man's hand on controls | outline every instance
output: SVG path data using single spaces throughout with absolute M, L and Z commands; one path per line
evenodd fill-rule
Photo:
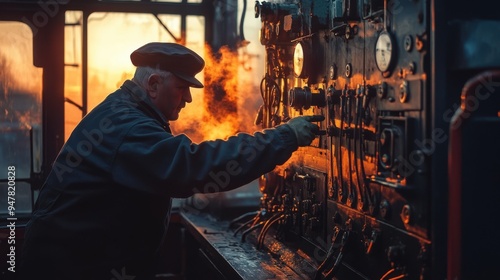
M 303 116 L 295 117 L 291 119 L 286 123 L 294 132 L 297 138 L 298 146 L 307 146 L 311 144 L 315 137 L 320 131 L 319 126 L 311 122 L 317 122 L 322 121 L 326 118 L 320 115 L 314 115 L 312 116 Z

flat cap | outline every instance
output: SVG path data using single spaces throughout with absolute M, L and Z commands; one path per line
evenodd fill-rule
M 134 66 L 147 66 L 171 72 L 178 77 L 190 83 L 192 87 L 203 88 L 203 84 L 194 77 L 198 73 L 204 68 L 205 62 L 197 53 L 182 45 L 174 43 L 158 42 L 151 42 L 139 48 L 131 53 L 130 57 Z

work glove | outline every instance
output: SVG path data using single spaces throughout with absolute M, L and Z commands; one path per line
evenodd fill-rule
M 294 132 L 296 136 L 297 140 L 298 146 L 308 146 L 313 141 L 315 137 L 319 132 L 319 126 L 310 122 L 314 122 L 323 121 L 326 117 L 319 115 L 314 115 L 312 116 L 303 116 L 295 117 L 291 119 L 286 123 Z

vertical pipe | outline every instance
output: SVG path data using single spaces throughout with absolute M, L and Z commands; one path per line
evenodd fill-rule
M 187 21 L 186 17 L 187 18 L 186 14 L 182 14 L 181 17 L 181 27 L 180 25 L 181 31 L 181 44 L 184 45 L 186 44 L 186 35 Z M 187 4 L 187 0 L 182 0 L 183 5 L 184 4 Z

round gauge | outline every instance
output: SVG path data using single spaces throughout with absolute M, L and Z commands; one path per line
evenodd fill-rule
M 300 42 L 295 45 L 295 46 L 293 58 L 293 67 L 294 73 L 296 77 L 305 78 L 307 77 L 306 70 L 305 72 L 306 67 L 307 57 L 305 48 L 304 43 Z
M 329 77 L 332 81 L 333 80 L 335 79 L 337 75 L 336 71 L 336 67 L 335 65 L 331 65 L 329 69 Z
M 375 58 L 376 64 L 379 70 L 383 72 L 389 71 L 389 69 L 393 62 L 394 52 L 393 48 L 394 46 L 392 38 L 388 32 L 382 31 L 377 39 L 375 46 Z

